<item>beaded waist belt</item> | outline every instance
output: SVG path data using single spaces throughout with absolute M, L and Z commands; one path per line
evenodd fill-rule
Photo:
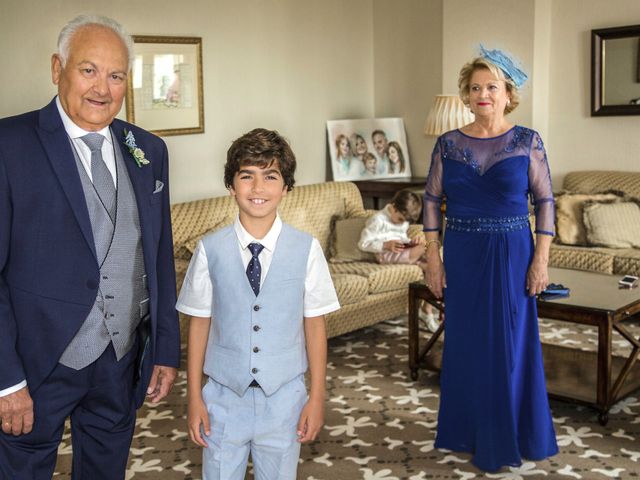
M 446 217 L 446 229 L 451 231 L 472 232 L 480 232 L 485 233 L 514 231 L 529 228 L 529 215 L 518 215 L 520 216 L 498 217 L 478 217 L 474 218 Z

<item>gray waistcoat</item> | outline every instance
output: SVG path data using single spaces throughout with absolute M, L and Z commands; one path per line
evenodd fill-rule
M 205 374 L 241 395 L 255 378 L 267 395 L 271 395 L 283 385 L 306 371 L 307 365 L 303 318 L 304 287 L 307 263 L 312 239 L 310 235 L 283 224 L 265 281 L 256 297 L 248 281 L 239 251 L 238 240 L 232 225 L 203 238 L 203 244 L 207 257 L 213 292 L 213 311 L 204 366 Z
M 111 219 L 94 188 L 92 183 L 74 148 L 74 154 L 88 208 L 100 271 L 100 283 L 95 302 L 85 321 L 60 358 L 60 363 L 71 368 L 80 369 L 95 361 L 112 342 L 118 361 L 131 349 L 135 339 L 135 330 L 141 318 L 148 313 L 148 294 L 141 241 L 141 232 L 137 205 L 134 193 L 119 145 L 114 140 L 117 178 L 116 222 Z

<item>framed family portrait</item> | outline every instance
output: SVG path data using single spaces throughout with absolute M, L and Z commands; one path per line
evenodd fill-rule
M 357 180 L 399 177 L 411 177 L 411 170 L 404 126 L 402 118 L 384 118 L 380 119 L 366 119 L 332 120 L 327 122 L 328 146 L 333 180 Z
M 133 35 L 134 55 L 126 99 L 127 121 L 161 136 L 204 133 L 204 125 L 202 70 L 202 41 L 200 37 L 143 36 Z

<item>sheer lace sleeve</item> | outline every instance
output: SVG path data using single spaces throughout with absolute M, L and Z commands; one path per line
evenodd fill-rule
M 535 232 L 539 234 L 554 235 L 554 203 L 550 172 L 545 149 L 541 138 L 537 132 L 534 132 L 530 149 L 530 157 L 528 174 L 529 180 L 529 191 L 535 214 L 536 220 L 536 227 Z
M 441 228 L 441 208 L 443 193 L 442 180 L 443 182 L 443 172 L 441 152 L 441 139 L 439 138 L 434 147 L 431 163 L 425 187 L 425 191 L 423 199 L 423 231 L 439 231 Z

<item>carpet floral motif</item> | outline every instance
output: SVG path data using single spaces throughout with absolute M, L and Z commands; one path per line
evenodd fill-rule
M 417 381 L 409 379 L 406 316 L 329 340 L 328 394 L 324 428 L 319 440 L 302 448 L 298 476 L 299 480 L 446 480 L 497 479 L 501 480 L 562 479 L 595 480 L 640 478 L 640 396 L 637 391 L 612 407 L 608 426 L 600 426 L 594 409 L 552 400 L 551 405 L 560 453 L 551 459 L 535 462 L 526 461 L 519 468 L 506 468 L 496 473 L 483 473 L 471 464 L 470 455 L 434 449 L 439 397 L 438 375 L 422 370 Z M 171 395 L 158 405 L 146 405 L 139 412 L 126 480 L 165 479 L 201 479 L 201 451 L 189 441 L 186 429 L 186 375 L 182 370 Z M 594 331 L 579 335 L 561 325 L 541 322 L 541 336 L 562 341 L 577 342 L 576 348 L 592 349 Z M 70 479 L 71 451 L 68 428 L 59 450 L 56 479 Z M 246 479 L 254 478 L 250 471 Z

